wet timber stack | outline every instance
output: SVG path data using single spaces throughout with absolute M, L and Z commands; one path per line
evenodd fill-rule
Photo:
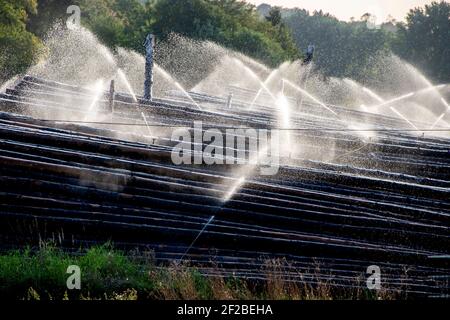
M 249 111 L 239 91 L 234 92 L 231 111 L 226 98 L 192 93 L 194 100 L 209 111 L 201 110 L 190 101 L 177 95 L 149 102 L 138 97 L 137 104 L 130 95 L 116 92 L 112 115 L 107 91 L 99 100 L 97 115 L 110 125 L 86 121 L 82 123 L 60 120 L 69 113 L 73 119 L 90 119 L 87 110 L 76 107 L 92 100 L 92 91 L 78 87 L 26 76 L 0 95 L 0 245 L 4 250 L 51 239 L 68 250 L 112 241 L 118 248 L 152 250 L 158 263 L 164 264 L 182 257 L 196 265 L 206 274 L 234 275 L 257 280 L 264 277 L 264 265 L 268 259 L 287 259 L 281 276 L 292 280 L 312 283 L 325 282 L 338 287 L 358 286 L 354 279 L 365 277 L 367 266 L 378 265 L 383 272 L 383 286 L 392 290 L 399 289 L 414 295 L 441 295 L 447 293 L 450 266 L 445 258 L 450 251 L 450 139 L 415 135 L 407 132 L 380 130 L 376 139 L 360 140 L 354 133 L 343 130 L 342 124 L 313 104 L 308 104 L 293 116 L 293 127 L 309 129 L 293 132 L 294 139 L 302 142 L 304 158 L 294 157 L 273 176 L 250 175 L 229 201 L 223 202 L 223 196 L 237 180 L 232 168 L 226 166 L 174 165 L 170 157 L 174 144 L 170 139 L 170 131 L 177 126 L 193 127 L 194 121 L 202 121 L 205 127 L 229 127 L 274 128 L 278 120 L 269 106 L 260 105 Z M 371 124 L 382 129 L 399 127 L 400 120 L 336 107 L 339 116 Z M 319 161 L 307 156 L 332 149 L 335 161 Z M 211 217 L 216 216 L 195 243 L 189 247 Z M 151 125 L 147 130 L 142 114 Z

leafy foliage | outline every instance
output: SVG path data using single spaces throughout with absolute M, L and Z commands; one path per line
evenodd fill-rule
M 26 250 L 3 252 L 0 256 L 0 298 L 4 300 L 20 299 L 37 300 L 110 300 L 185 299 L 191 300 L 198 299 L 242 299 L 246 300 L 265 299 L 283 300 L 290 299 L 391 299 L 402 296 L 382 291 L 374 293 L 367 290 L 341 289 L 334 288 L 325 283 L 316 285 L 304 283 L 296 283 L 279 275 L 289 266 L 280 261 L 268 261 L 261 271 L 264 279 L 258 282 L 232 277 L 206 276 L 187 262 L 168 265 L 156 265 L 152 252 L 126 251 L 117 250 L 109 243 L 86 250 L 82 250 L 69 254 L 51 244 L 45 243 L 37 250 Z M 71 264 L 80 267 L 81 290 L 68 290 L 66 284 L 68 276 L 67 269 Z M 215 274 L 219 274 L 223 271 L 218 267 Z
M 286 60 L 298 58 L 298 51 L 287 29 L 278 25 L 274 25 L 268 21 L 262 20 L 253 6 L 241 1 L 231 0 L 161 0 L 155 3 L 154 12 L 157 19 L 153 25 L 154 32 L 161 40 L 173 32 L 195 39 L 210 40 L 247 54 L 274 66 Z
M 450 76 L 450 3 L 443 1 L 439 3 L 435 2 L 430 5 L 426 5 L 425 8 L 416 8 L 410 11 L 406 19 L 406 24 L 399 24 L 398 36 L 394 44 L 394 49 L 398 54 L 427 72 L 437 80 L 443 82 L 449 82 Z
M 143 40 L 148 32 L 152 29 L 153 18 L 151 1 L 144 4 L 138 0 L 80 0 L 78 1 L 82 14 L 82 24 L 92 30 L 102 42 L 112 48 L 120 46 L 132 49 L 141 52 Z
M 173 32 L 195 39 L 210 40 L 230 48 L 243 52 L 268 64 L 275 66 L 283 61 L 298 58 L 298 51 L 294 42 L 287 29 L 279 24 L 275 25 L 261 18 L 253 6 L 242 1 L 232 0 L 157 0 L 153 1 L 127 0 L 23 0 L 19 1 L 1 0 L 0 41 L 3 48 L 9 48 L 8 52 L 3 51 L 2 69 L 8 69 L 1 73 L 7 78 L 13 74 L 24 70 L 32 63 L 32 59 L 36 56 L 40 41 L 35 35 L 42 38 L 55 21 L 67 18 L 66 8 L 72 4 L 79 5 L 82 14 L 81 23 L 94 32 L 101 41 L 111 48 L 119 46 L 132 49 L 139 52 L 143 51 L 142 43 L 147 33 L 154 32 L 162 42 Z M 6 63 L 5 53 L 14 58 Z M 36 15 L 28 20 L 28 14 L 36 14 Z M 34 34 L 25 30 L 33 30 Z
M 29 15 L 35 14 L 37 5 L 36 0 L 0 0 L 0 81 L 5 80 L 16 74 L 23 72 L 33 62 L 35 57 L 42 49 L 42 45 L 39 39 L 25 28 Z
M 37 2 L 37 14 L 30 16 L 27 25 L 27 29 L 33 32 L 37 37 L 43 38 L 46 34 L 48 30 L 56 21 L 61 20 L 65 20 L 67 17 L 67 8 L 72 4 L 73 0 L 33 0 Z
M 112 48 L 119 46 L 143 52 L 142 42 L 148 32 L 154 32 L 161 42 L 174 33 L 201 40 L 210 40 L 229 48 L 242 52 L 271 66 L 275 66 L 286 60 L 296 60 L 310 42 L 316 45 L 315 65 L 325 76 L 348 77 L 363 81 L 377 73 L 372 58 L 385 55 L 392 51 L 424 71 L 435 81 L 450 82 L 450 48 L 448 40 L 450 36 L 450 5 L 447 1 L 435 2 L 424 7 L 411 10 L 406 18 L 406 23 L 398 23 L 391 18 L 379 28 L 367 28 L 370 14 L 365 14 L 358 20 L 343 22 L 328 14 L 321 11 L 311 13 L 301 9 L 284 9 L 261 4 L 259 13 L 253 5 L 237 0 L 0 0 L 0 82 L 16 74 L 25 71 L 43 51 L 41 39 L 56 20 L 67 18 L 66 8 L 72 4 L 80 6 L 82 15 L 81 23 L 94 32 L 100 40 Z
M 321 11 L 315 12 L 311 15 L 308 11 L 295 9 L 286 18 L 286 24 L 292 29 L 293 35 L 299 47 L 306 47 L 310 42 L 316 45 L 316 57 L 315 62 L 320 71 L 329 76 L 344 77 L 361 78 L 363 73 L 367 72 L 366 67 L 368 60 L 373 56 L 388 49 L 389 34 L 381 29 L 369 29 L 364 21 L 354 22 L 347 23 L 339 20 L 329 14 L 325 14 Z
M 450 81 L 450 47 L 449 43 L 450 35 L 450 3 L 443 1 L 411 10 L 406 18 L 406 23 L 397 23 L 392 17 L 378 28 L 370 27 L 370 14 L 364 14 L 359 21 L 342 22 L 329 14 L 318 11 L 311 13 L 305 10 L 297 9 L 283 9 L 284 22 L 288 25 L 299 48 L 304 48 L 310 43 L 314 43 L 316 47 L 316 67 L 327 76 L 348 77 L 354 78 L 362 81 L 373 76 L 377 71 L 371 63 L 373 57 L 386 55 L 389 51 L 394 51 L 402 58 L 413 64 L 418 66 L 436 81 L 445 82 Z

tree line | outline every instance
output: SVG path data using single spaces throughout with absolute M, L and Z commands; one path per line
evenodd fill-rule
M 450 81 L 450 2 L 442 1 L 411 9 L 407 15 L 405 21 L 398 22 L 391 18 L 379 25 L 373 25 L 374 17 L 367 13 L 358 19 L 353 18 L 348 22 L 340 21 L 331 15 L 320 11 L 316 11 L 312 13 L 302 9 L 290 9 L 259 7 L 261 11 L 274 15 L 273 11 L 278 11 L 284 22 L 290 29 L 298 47 L 303 48 L 312 43 L 316 45 L 316 65 L 326 76 L 349 77 L 365 82 L 369 78 L 374 78 L 378 70 L 374 64 L 374 58 L 379 57 L 383 58 L 391 53 L 395 54 L 416 66 L 436 82 L 446 83 Z
M 78 5 L 81 10 L 81 23 L 97 36 L 103 43 L 112 48 L 119 46 L 142 52 L 142 42 L 148 32 L 153 32 L 161 42 L 174 32 L 193 39 L 210 40 L 226 47 L 246 54 L 274 68 L 283 61 L 299 59 L 308 43 L 313 43 L 317 46 L 316 67 L 326 76 L 349 77 L 363 80 L 377 71 L 370 66 L 371 59 L 375 56 L 388 54 L 393 52 L 422 69 L 435 81 L 449 82 L 450 78 L 450 18 L 450 5 L 447 1 L 435 2 L 422 8 L 411 9 L 404 22 L 388 21 L 379 28 L 368 28 L 369 15 L 365 15 L 359 19 L 348 22 L 340 21 L 331 15 L 320 11 L 311 13 L 305 10 L 262 6 L 257 10 L 254 6 L 240 0 L 0 0 L 0 82 L 14 75 L 23 72 L 40 57 L 45 54 L 45 47 L 42 40 L 51 26 L 60 19 L 67 20 L 66 8 L 71 5 Z
M 283 25 L 275 25 L 260 16 L 253 6 L 245 2 L 233 0 L 64 0 L 0 0 L 0 79 L 5 80 L 15 74 L 23 72 L 44 52 L 42 40 L 48 30 L 56 21 L 67 19 L 67 6 L 78 5 L 81 10 L 81 23 L 95 34 L 99 40 L 111 48 L 119 46 L 143 52 L 142 42 L 148 32 L 154 33 L 160 41 L 164 41 L 172 32 L 198 40 L 210 40 L 226 47 L 246 54 L 271 66 L 275 66 L 286 60 L 296 59 L 300 56 L 296 45 L 287 28 Z

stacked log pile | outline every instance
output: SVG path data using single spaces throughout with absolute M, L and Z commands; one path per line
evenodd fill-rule
M 411 294 L 434 295 L 448 292 L 449 264 L 433 257 L 447 255 L 450 244 L 450 139 L 424 136 L 419 138 L 409 133 L 393 131 L 380 132 L 376 140 L 364 143 L 352 133 L 347 132 L 332 118 L 318 118 L 317 106 L 310 105 L 310 112 L 294 115 L 295 126 L 312 129 L 293 133 L 295 138 L 304 142 L 304 148 L 311 153 L 333 144 L 339 160 L 326 162 L 303 157 L 294 158 L 273 177 L 251 176 L 227 203 L 222 200 L 237 179 L 228 166 L 175 166 L 171 160 L 172 143 L 170 139 L 123 132 L 119 136 L 117 130 L 127 131 L 126 126 L 104 126 L 74 123 L 39 116 L 41 110 L 63 110 L 84 117 L 86 110 L 76 108 L 90 99 L 90 92 L 80 88 L 26 76 L 12 88 L 0 95 L 0 245 L 7 248 L 53 239 L 66 248 L 84 247 L 109 241 L 120 247 L 154 250 L 156 261 L 164 263 L 183 258 L 198 266 L 207 275 L 232 275 L 253 279 L 263 279 L 268 260 L 282 259 L 285 263 L 279 275 L 290 280 L 346 287 L 365 286 L 365 282 L 355 283 L 364 276 L 368 265 L 381 267 L 383 286 L 391 290 L 400 289 Z M 220 112 L 227 105 L 218 99 L 197 95 L 198 102 L 211 103 L 210 111 L 198 110 L 187 101 L 163 100 L 133 102 L 127 94 L 116 94 L 113 121 L 143 126 L 142 111 L 150 123 L 162 126 L 187 125 L 200 120 L 210 126 L 241 126 L 248 127 L 275 126 L 276 120 L 268 107 L 252 113 L 236 102 L 232 113 Z M 359 113 L 341 108 L 339 114 L 371 121 L 382 128 L 398 127 L 398 119 Z M 106 97 L 99 102 L 99 113 L 108 113 Z M 323 127 L 337 129 L 333 131 L 314 129 Z

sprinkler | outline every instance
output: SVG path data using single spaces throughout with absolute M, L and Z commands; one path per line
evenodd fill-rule
M 114 112 L 114 107 L 115 89 L 115 81 L 113 80 L 111 80 L 110 84 L 109 101 L 109 110 L 111 114 L 111 116 Z
M 228 96 L 227 103 L 227 108 L 230 109 L 231 109 L 232 105 L 232 101 L 233 95 L 231 92 Z
M 144 91 L 144 99 L 151 101 L 153 97 L 152 98 L 153 75 L 153 70 L 154 58 L 153 60 L 154 52 L 155 38 L 153 34 L 148 34 L 145 41 L 144 46 L 146 50 L 145 76 Z

